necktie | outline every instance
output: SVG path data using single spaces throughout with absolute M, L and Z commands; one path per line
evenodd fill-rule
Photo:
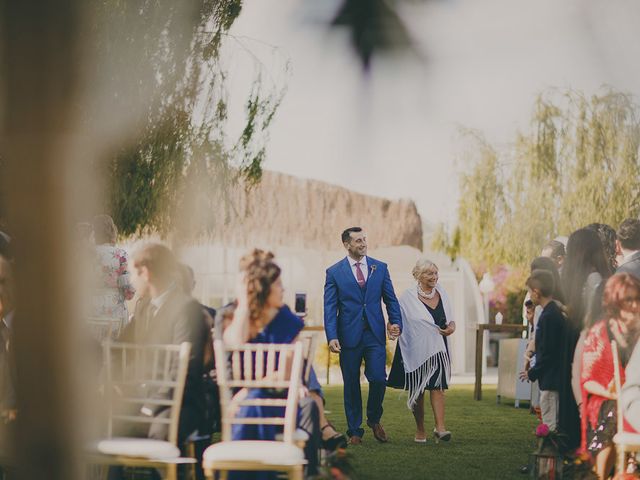
M 148 330 L 150 325 L 151 321 L 157 312 L 158 308 L 153 304 L 151 303 L 148 308 L 146 319 L 145 329 Z
M 365 285 L 365 279 L 362 271 L 360 267 L 362 265 L 359 261 L 355 264 L 356 268 L 356 278 L 359 285 L 362 289 Z

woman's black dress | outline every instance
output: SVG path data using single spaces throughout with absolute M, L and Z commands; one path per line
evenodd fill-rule
M 390 373 L 388 377 L 387 384 L 389 387 L 409 390 L 405 383 L 405 372 L 400 345 L 398 342 L 395 352 Z M 440 361 L 436 372 L 431 378 L 425 389 L 428 390 L 435 390 L 448 389 L 447 376 L 444 371 L 445 365 Z M 446 315 L 441 297 L 437 305 L 434 309 L 423 303 L 433 318 L 437 326 L 441 328 L 446 328 Z M 449 356 L 447 338 L 442 336 L 445 347 L 446 355 Z M 442 386 L 435 385 L 439 378 L 442 378 Z

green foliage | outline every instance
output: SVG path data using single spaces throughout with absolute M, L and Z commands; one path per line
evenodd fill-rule
M 515 291 L 511 291 L 506 293 L 506 300 L 504 304 L 504 310 L 503 314 L 504 318 L 504 323 L 522 323 L 522 311 L 524 300 L 526 296 L 526 290 L 519 290 Z
M 458 213 L 460 233 L 459 244 L 447 238 L 439 238 L 436 247 L 462 255 L 476 265 L 493 265 L 506 264 L 525 269 L 547 241 L 559 235 L 568 235 L 576 229 L 593 222 L 607 223 L 616 228 L 624 218 L 637 216 L 640 212 L 640 193 L 638 148 L 640 144 L 640 125 L 637 106 L 629 95 L 609 90 L 589 98 L 578 92 L 553 90 L 539 96 L 536 100 L 530 132 L 519 134 L 508 150 L 498 150 L 487 143 L 479 133 L 467 134 L 471 141 L 466 160 L 468 167 L 461 177 L 461 194 Z
M 451 238 L 449 235 L 445 225 L 441 223 L 437 225 L 437 226 L 432 239 L 431 248 L 437 251 L 445 252 L 450 258 L 453 263 L 457 257 L 460 249 L 461 233 L 460 228 L 456 227 Z
M 241 11 L 242 0 L 203 0 L 191 3 L 141 0 L 126 2 L 104 0 L 96 16 L 101 22 L 95 26 L 99 40 L 96 52 L 104 60 L 100 64 L 114 89 L 114 103 L 124 109 L 138 97 L 150 97 L 149 106 L 140 119 L 139 128 L 131 134 L 128 142 L 107 159 L 105 172 L 108 179 L 107 206 L 123 236 L 156 232 L 163 236 L 178 231 L 185 236 L 205 234 L 216 228 L 207 212 L 222 208 L 229 214 L 229 187 L 245 181 L 248 186 L 260 181 L 269 126 L 284 92 L 280 86 L 263 83 L 258 64 L 256 79 L 247 95 L 245 107 L 245 126 L 236 139 L 227 136 L 229 110 L 226 87 L 228 79 L 222 59 L 222 50 L 229 30 Z M 131 52 L 140 52 L 142 57 L 131 59 Z

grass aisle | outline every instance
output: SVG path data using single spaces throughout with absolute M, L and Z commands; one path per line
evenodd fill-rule
M 452 442 L 435 444 L 431 436 L 426 444 L 414 444 L 415 423 L 406 405 L 406 396 L 397 390 L 387 389 L 382 422 L 390 439 L 389 444 L 380 444 L 374 439 L 370 429 L 365 426 L 366 431 L 362 446 L 347 448 L 350 459 L 359 480 L 394 479 L 402 480 L 415 479 L 515 479 L 526 480 L 527 476 L 519 473 L 519 468 L 528 461 L 528 456 L 535 446 L 533 431 L 537 422 L 534 415 L 529 414 L 528 408 L 515 409 L 513 403 L 496 405 L 496 387 L 483 389 L 483 401 L 477 402 L 472 399 L 473 387 L 464 385 L 454 387 L 447 392 L 446 423 L 453 436 Z M 325 388 L 327 409 L 331 411 L 330 419 L 341 432 L 346 430 L 342 399 L 342 386 Z M 430 403 L 425 417 L 427 429 L 433 430 Z M 366 399 L 367 389 L 363 384 L 363 399 Z

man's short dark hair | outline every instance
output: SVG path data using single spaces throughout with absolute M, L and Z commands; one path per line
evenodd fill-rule
M 151 242 L 143 245 L 133 253 L 133 264 L 136 268 L 144 266 L 149 270 L 158 281 L 163 282 L 169 282 L 175 279 L 178 268 L 178 263 L 172 251 L 165 245 Z
M 343 244 L 344 243 L 346 243 L 350 241 L 352 232 L 355 233 L 361 232 L 364 230 L 360 227 L 350 227 L 343 231 L 341 236 Z
M 617 237 L 623 249 L 630 250 L 640 250 L 640 220 L 636 218 L 628 218 L 622 222 L 617 232 Z
M 530 289 L 538 289 L 543 297 L 552 297 L 553 292 L 555 287 L 554 280 L 552 273 L 545 270 L 537 269 L 533 270 L 529 278 L 527 279 L 526 284 Z
M 543 249 L 550 249 L 550 258 L 554 259 L 560 257 L 564 257 L 566 254 L 565 247 L 563 243 L 557 240 L 552 240 L 547 243 Z

